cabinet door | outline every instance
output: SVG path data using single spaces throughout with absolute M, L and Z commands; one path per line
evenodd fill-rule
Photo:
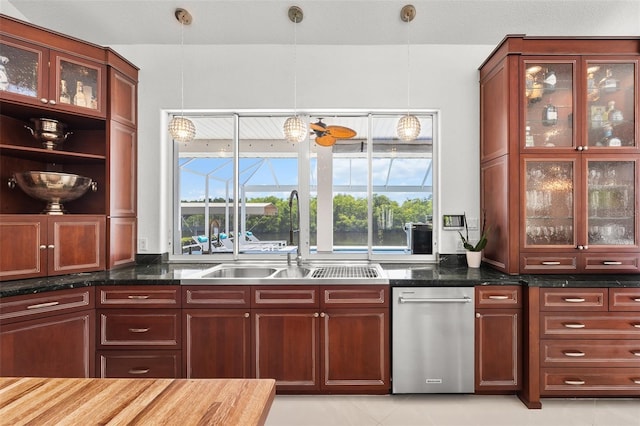
M 320 314 L 322 325 L 322 336 L 320 346 L 322 350 L 322 389 L 328 391 L 334 391 L 373 392 L 388 393 L 390 388 L 389 333 L 389 314 L 388 309 L 372 308 L 360 308 L 358 309 L 331 309 Z
M 45 216 L 13 215 L 1 215 L 0 220 L 0 265 L 0 280 L 37 277 L 46 275 L 47 262 L 47 221 Z
M 105 238 L 105 216 L 64 215 L 49 218 L 48 245 L 49 250 L 48 263 L 49 275 L 57 275 L 78 272 L 105 270 L 105 264 L 104 244 Z
M 109 237 L 107 245 L 108 255 L 108 269 L 134 263 L 136 254 L 137 220 L 135 217 L 110 217 L 108 220 L 108 232 Z
M 575 157 L 567 157 L 566 161 L 556 156 L 547 158 L 539 157 L 524 157 L 522 161 L 523 191 L 522 190 L 523 203 L 522 216 L 521 245 L 525 250 L 538 249 L 543 249 L 547 252 L 572 251 L 576 248 L 576 199 L 579 195 L 575 183 L 579 177 L 579 165 Z M 559 264 L 550 260 L 540 266 L 545 267 L 552 267 Z
M 3 325 L 0 334 L 0 376 L 71 377 L 94 377 L 95 336 L 94 331 L 95 315 L 94 310 L 90 310 Z
M 316 391 L 320 390 L 319 331 L 318 310 L 294 309 L 252 310 L 252 339 L 253 343 L 252 366 L 253 376 L 257 378 L 274 378 L 278 390 Z
M 101 117 L 106 117 L 106 66 L 68 54 L 52 50 L 50 50 L 50 63 L 52 68 L 49 77 L 49 104 L 57 104 L 57 109 L 65 110 L 76 113 Z
M 575 93 L 575 75 L 578 59 L 569 57 L 561 60 L 538 58 L 524 59 L 522 68 L 524 72 L 524 85 L 523 108 L 525 124 L 521 147 L 526 151 L 534 149 L 572 149 L 575 145 L 574 117 Z
M 635 159 L 619 159 L 619 157 L 598 155 L 597 158 L 588 157 L 585 161 L 587 173 L 587 225 L 587 234 L 586 243 L 590 251 L 595 250 L 610 252 L 611 250 L 626 251 L 637 251 L 639 246 L 638 240 L 637 191 L 638 180 L 640 176 L 639 160 Z
M 111 216 L 135 216 L 136 212 L 137 162 L 137 147 L 136 132 L 135 128 L 125 126 L 112 120 L 109 131 L 109 183 L 110 185 L 108 207 L 108 214 Z
M 476 347 L 475 362 L 475 385 L 476 391 L 518 390 L 522 385 L 521 379 L 522 371 L 521 358 L 521 310 L 515 309 L 478 309 L 476 313 L 475 330 Z
M 589 148 L 614 150 L 619 151 L 638 151 L 638 137 L 635 120 L 637 112 L 638 98 L 637 88 L 638 80 L 638 59 L 622 58 L 615 60 L 608 58 L 604 60 L 596 58 L 585 60 L 584 70 L 586 81 L 586 91 L 585 132 L 586 144 Z
M 185 378 L 251 378 L 251 354 L 250 315 L 248 309 L 186 309 L 184 313 L 184 336 L 183 351 L 186 367 Z
M 49 103 L 48 92 L 48 67 L 49 55 L 47 49 L 8 37 L 0 36 L 0 99 L 33 104 L 39 106 Z

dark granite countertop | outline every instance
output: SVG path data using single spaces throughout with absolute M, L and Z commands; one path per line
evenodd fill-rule
M 381 263 L 387 275 L 391 286 L 402 287 L 501 285 L 519 285 L 541 287 L 640 287 L 640 274 L 580 275 L 507 275 L 485 266 L 478 268 L 468 268 L 464 260 L 451 258 L 438 264 L 407 264 Z M 0 282 L 0 297 L 5 297 L 37 293 L 55 290 L 104 285 L 180 285 L 182 278 L 215 265 L 210 263 L 159 263 L 157 264 L 142 264 L 108 271 Z

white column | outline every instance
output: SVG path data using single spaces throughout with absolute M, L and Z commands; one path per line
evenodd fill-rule
M 333 156 L 331 147 L 318 147 L 317 156 L 317 247 L 318 253 L 329 253 L 333 251 L 333 190 L 332 186 L 333 170 Z

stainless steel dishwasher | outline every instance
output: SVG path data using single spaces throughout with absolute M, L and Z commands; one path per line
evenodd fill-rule
M 474 287 L 397 287 L 392 289 L 392 393 L 474 393 Z

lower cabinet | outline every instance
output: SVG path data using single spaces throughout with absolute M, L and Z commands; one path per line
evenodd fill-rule
M 19 279 L 83 272 L 105 270 L 104 242 L 105 238 L 105 217 L 97 215 L 0 215 L 0 280 Z
M 275 378 L 278 392 L 339 393 L 388 393 L 390 388 L 388 286 L 346 286 L 272 285 L 265 286 L 183 286 L 183 351 L 186 378 L 244 377 Z
M 95 372 L 94 356 L 95 352 L 95 328 L 94 289 L 89 287 L 77 289 L 53 291 L 34 295 L 9 297 L 0 299 L 0 376 L 55 377 L 93 377 Z
M 128 286 L 100 286 L 96 288 L 97 296 L 97 324 L 98 336 L 96 357 L 98 368 L 98 377 L 182 378 L 182 333 L 180 309 L 181 303 L 180 286 Z
M 513 392 L 519 390 L 522 386 L 522 295 L 520 286 L 477 286 L 475 290 L 476 296 L 475 349 L 475 389 L 477 393 L 494 393 Z

